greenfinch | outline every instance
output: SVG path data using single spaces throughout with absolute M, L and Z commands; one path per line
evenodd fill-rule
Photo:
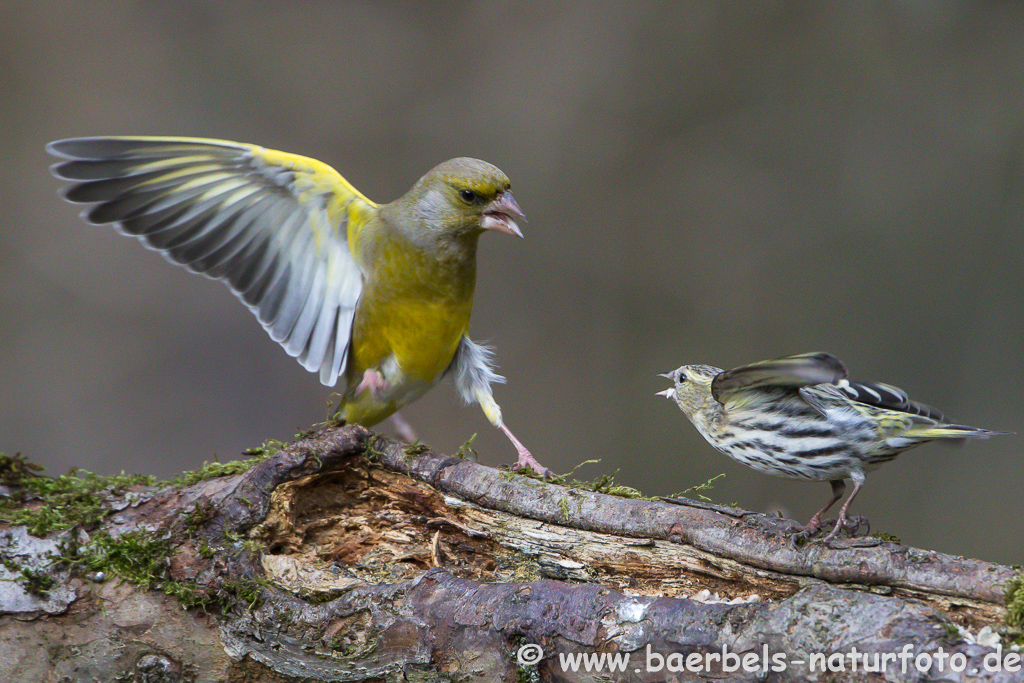
M 835 527 L 824 539 L 828 545 L 843 528 L 855 533 L 867 519 L 848 515 L 848 509 L 865 481 L 865 474 L 908 449 L 933 440 L 963 440 L 1007 433 L 948 423 L 938 410 L 910 399 L 904 390 L 882 383 L 849 381 L 844 364 L 832 354 L 817 352 L 758 362 L 726 371 L 706 365 L 686 365 L 662 375 L 675 385 L 659 394 L 674 401 L 711 445 L 732 459 L 763 473 L 793 479 L 830 482 L 833 498 L 813 516 L 808 525 L 793 539 L 808 538 L 819 530 L 822 516 L 844 495 L 846 478 L 853 480 L 853 490 L 842 506 Z
M 451 374 L 462 399 L 479 403 L 489 421 L 506 434 L 518 452 L 518 466 L 547 472 L 505 425 L 490 386 L 505 380 L 495 372 L 491 351 L 467 337 L 475 286 L 478 237 L 487 230 L 523 237 L 516 221 L 525 218 L 510 189 L 509 177 L 490 163 L 470 158 L 451 159 L 430 170 L 403 196 L 389 204 L 378 205 L 361 194 L 332 167 L 314 159 L 252 145 L 212 139 L 132 136 L 65 139 L 48 144 L 48 152 L 63 159 L 51 169 L 57 177 L 73 182 L 62 193 L 69 202 L 94 204 L 82 216 L 92 224 L 111 224 L 177 264 L 225 283 L 258 319 L 269 335 L 327 386 L 340 385 L 339 418 L 369 427 L 385 419 Z

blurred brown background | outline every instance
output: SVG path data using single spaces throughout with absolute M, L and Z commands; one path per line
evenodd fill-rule
M 855 377 L 893 382 L 965 423 L 1022 433 L 1024 237 L 1024 4 L 951 2 L 565 3 L 248 3 L 220 2 L 0 3 L 0 130 L 5 150 L 0 179 L 4 218 L 0 225 L 0 451 L 24 453 L 59 474 L 74 466 L 103 473 L 125 470 L 168 476 L 215 458 L 228 460 L 269 437 L 283 439 L 325 417 L 328 391 L 282 351 L 223 286 L 174 267 L 108 227 L 87 227 L 59 197 L 43 146 L 52 139 L 89 134 L 183 134 L 253 142 L 324 159 L 375 201 L 394 200 L 431 166 L 451 156 L 479 156 L 505 169 L 528 216 L 524 240 L 484 235 L 472 335 L 494 343 L 509 384 L 496 392 L 510 426 L 544 463 L 562 472 L 591 457 L 603 460 L 576 473 L 581 479 L 620 469 L 619 481 L 666 496 L 725 472 L 710 495 L 757 511 L 779 506 L 803 522 L 828 497 L 828 486 L 769 478 L 732 463 L 709 447 L 673 405 L 653 394 L 668 385 L 655 374 L 692 362 L 726 367 L 806 350 L 830 350 L 844 359 Z M 1009 563 L 1024 561 L 1021 435 L 953 447 L 924 446 L 873 473 L 853 509 L 910 544 Z M 515 452 L 475 406 L 463 408 L 447 384 L 404 411 L 428 443 L 450 453 L 475 432 L 482 462 L 496 466 L 513 462 Z

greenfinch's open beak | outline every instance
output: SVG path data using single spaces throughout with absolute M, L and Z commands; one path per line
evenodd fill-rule
M 526 220 L 525 216 L 510 191 L 506 190 L 499 193 L 484 210 L 481 227 L 486 230 L 493 230 L 520 237 L 523 237 L 515 219 Z

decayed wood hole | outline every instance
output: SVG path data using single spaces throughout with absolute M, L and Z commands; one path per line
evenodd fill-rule
M 312 475 L 276 488 L 267 518 L 249 534 L 268 548 L 266 553 L 291 559 L 286 564 L 318 569 L 317 581 L 302 587 L 313 593 L 337 591 L 360 581 L 378 583 L 413 578 L 429 568 L 440 567 L 461 578 L 482 582 L 531 581 L 541 577 L 594 582 L 639 595 L 652 594 L 681 598 L 706 589 L 724 599 L 757 595 L 764 599 L 782 599 L 795 593 L 803 583 L 797 579 L 778 577 L 670 543 L 575 530 L 483 508 L 443 494 L 407 476 L 379 469 L 356 468 L 325 475 Z
M 300 594 L 329 597 L 360 583 L 390 583 L 415 578 L 431 567 L 440 567 L 458 577 L 485 583 L 533 581 L 539 578 L 598 583 L 631 594 L 687 598 L 705 589 L 725 600 L 757 597 L 762 600 L 780 601 L 821 580 L 761 569 L 670 541 L 632 538 L 575 529 L 488 509 L 443 493 L 408 476 L 362 463 L 359 467 L 305 477 L 279 486 L 273 493 L 269 514 L 249 535 L 268 548 L 262 563 L 272 579 Z M 1001 617 L 999 606 L 898 588 L 876 587 L 873 592 L 926 600 L 961 625 L 976 629 Z

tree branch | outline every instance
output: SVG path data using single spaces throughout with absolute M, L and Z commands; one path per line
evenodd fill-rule
M 984 658 L 995 650 L 960 638 L 952 622 L 975 629 L 1002 622 L 1005 585 L 1017 575 L 1012 569 L 871 539 L 870 544 L 831 550 L 817 543 L 793 550 L 788 542 L 789 523 L 766 515 L 612 496 L 505 473 L 458 458 L 402 446 L 357 426 L 322 429 L 239 473 L 179 488 L 134 486 L 109 491 L 109 513 L 94 527 L 36 540 L 19 527 L 0 529 L 0 549 L 9 581 L 0 591 L 0 675 L 34 671 L 30 680 L 82 679 L 84 670 L 98 680 L 165 680 L 169 681 L 438 680 L 517 681 L 524 674 L 552 681 L 661 681 L 686 656 L 728 651 L 787 668 L 770 673 L 773 681 L 804 680 L 812 654 L 901 652 L 960 654 L 979 680 L 1014 680 L 1011 672 L 986 671 Z M 94 551 L 100 538 L 134 542 L 164 549 L 163 563 L 141 576 L 112 562 L 109 569 L 89 571 L 75 558 Z M 589 653 L 630 653 L 630 669 L 601 677 L 562 666 L 564 658 Z M 539 644 L 545 653 L 536 669 L 516 660 L 522 644 Z M 925 680 L 928 675 L 892 662 L 888 680 Z M 720 658 L 708 675 L 759 681 L 758 673 L 742 670 L 734 677 Z M 43 574 L 58 582 L 46 593 L 24 579 Z M 706 591 L 731 601 L 687 599 Z M 843 671 L 822 676 L 848 679 L 850 660 Z

